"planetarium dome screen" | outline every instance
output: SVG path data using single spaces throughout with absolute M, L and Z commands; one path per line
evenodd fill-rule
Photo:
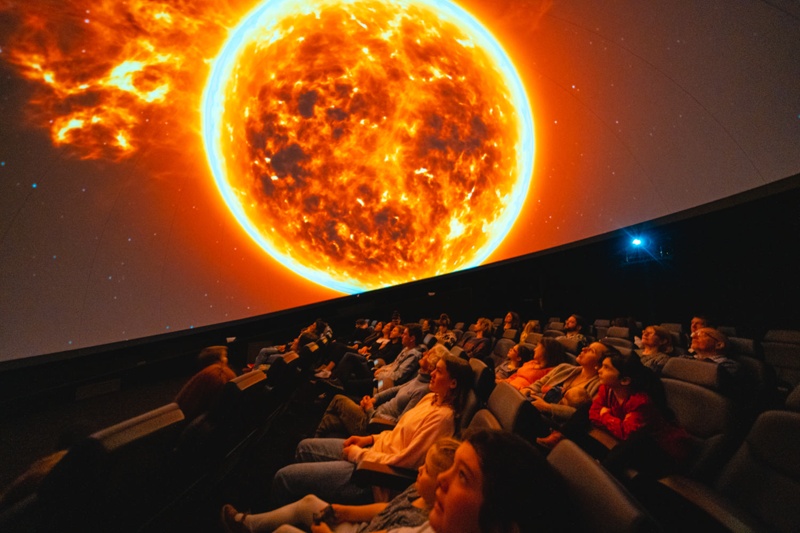
M 588 0 L 203 0 L 7 1 L 0 6 L 0 312 L 0 362 L 227 322 L 484 265 L 566 244 L 725 198 L 800 173 L 800 101 L 799 8 L 792 2 L 689 0 L 596 2 Z

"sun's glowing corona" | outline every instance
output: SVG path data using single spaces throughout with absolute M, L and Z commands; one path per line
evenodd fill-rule
M 202 99 L 202 130 L 208 162 L 220 193 L 243 229 L 273 258 L 296 273 L 316 283 L 344 293 L 354 293 L 483 264 L 511 229 L 527 196 L 533 167 L 535 145 L 532 113 L 522 83 L 509 57 L 491 34 L 465 10 L 445 0 L 320 0 L 301 3 L 294 0 L 267 0 L 243 17 L 214 61 Z M 266 63 L 255 65 L 259 82 L 281 84 L 256 90 L 252 74 L 241 63 L 255 57 L 269 57 L 270 47 L 279 47 L 283 55 L 293 52 L 287 43 L 309 50 L 320 38 L 305 26 L 312 18 L 324 24 L 355 25 L 348 37 L 369 32 L 370 42 L 356 42 L 350 55 L 360 62 L 314 78 L 298 70 L 297 79 L 286 80 L 288 68 Z M 369 70 L 384 68 L 399 57 L 411 71 L 401 77 L 388 70 L 384 81 L 407 84 L 390 99 L 393 112 L 372 107 L 368 117 L 356 117 L 356 103 L 371 96 Z M 431 91 L 451 95 L 453 87 L 460 92 L 441 104 L 481 105 L 468 123 L 455 107 L 437 114 Z M 410 243 L 385 237 L 375 247 L 384 226 L 394 226 L 398 239 L 411 230 L 414 238 Z M 416 217 L 438 221 L 431 239 L 409 220 Z M 342 191 L 342 205 L 333 204 L 318 192 L 326 187 Z M 380 263 L 384 249 L 396 255 L 397 263 Z M 352 12 L 348 17 L 324 16 L 329 9 Z M 302 201 L 320 208 L 321 212 L 300 212 Z M 450 54 L 424 56 L 437 47 Z M 283 220 L 274 218 L 282 206 L 288 210 Z M 411 28 L 418 32 L 416 39 L 402 33 Z M 497 79 L 498 89 L 491 91 L 487 81 Z M 313 227 L 325 221 L 327 234 Z M 315 186 L 295 191 L 309 180 Z M 269 196 L 269 191 L 285 192 L 286 196 Z M 326 131 L 310 131 L 311 124 Z M 414 193 L 425 188 L 426 196 Z

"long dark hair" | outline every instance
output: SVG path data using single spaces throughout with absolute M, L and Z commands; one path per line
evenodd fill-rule
M 516 345 L 517 349 L 517 352 L 521 362 L 524 363 L 529 361 L 533 359 L 534 352 L 530 347 L 521 343 Z
M 538 342 L 544 346 L 544 356 L 547 366 L 544 368 L 549 368 L 559 364 L 567 362 L 566 353 L 564 346 L 556 340 L 548 337 L 544 337 Z
M 608 348 L 600 359 L 600 365 L 606 358 L 610 359 L 612 365 L 619 373 L 619 379 L 628 378 L 630 382 L 629 387 L 631 391 L 644 393 L 648 395 L 662 414 L 667 420 L 674 421 L 675 417 L 673 412 L 668 408 L 664 387 L 658 376 L 651 370 L 643 365 L 639 356 L 634 352 L 624 355 L 613 347 L 603 344 Z
M 478 455 L 482 474 L 482 491 L 483 501 L 479 514 L 479 524 L 482 532 L 493 533 L 551 531 L 570 529 L 566 509 L 570 501 L 564 483 L 551 466 L 531 444 L 511 432 L 495 430 L 467 431 L 465 438 Z

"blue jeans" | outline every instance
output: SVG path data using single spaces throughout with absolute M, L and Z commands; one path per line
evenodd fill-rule
M 257 369 L 260 365 L 265 364 L 272 364 L 276 358 L 281 356 L 283 353 L 278 347 L 274 346 L 269 346 L 261 349 L 255 359 L 254 364 L 254 368 Z
M 343 459 L 343 447 L 344 439 L 326 438 L 315 438 L 302 440 L 298 445 L 296 452 L 297 463 L 282 468 L 276 473 L 272 483 L 271 502 L 272 508 L 280 507 L 299 499 L 307 494 L 314 494 L 323 500 L 334 503 L 349 504 L 362 504 L 371 502 L 372 494 L 370 487 L 359 487 L 350 480 L 357 465 Z

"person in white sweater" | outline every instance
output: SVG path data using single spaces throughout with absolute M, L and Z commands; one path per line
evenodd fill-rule
M 409 468 L 419 468 L 427 451 L 439 438 L 451 436 L 455 433 L 457 413 L 461 410 L 474 378 L 470 365 L 466 361 L 451 355 L 444 355 L 431 374 L 430 391 L 415 407 L 404 414 L 395 428 L 376 435 L 352 436 L 346 439 L 324 438 L 305 439 L 299 443 L 296 452 L 297 463 L 281 468 L 273 478 L 271 503 L 274 508 L 285 505 L 311 492 L 327 502 L 357 504 L 371 501 L 372 492 L 369 488 L 361 487 L 351 481 L 356 465 L 363 460 Z

